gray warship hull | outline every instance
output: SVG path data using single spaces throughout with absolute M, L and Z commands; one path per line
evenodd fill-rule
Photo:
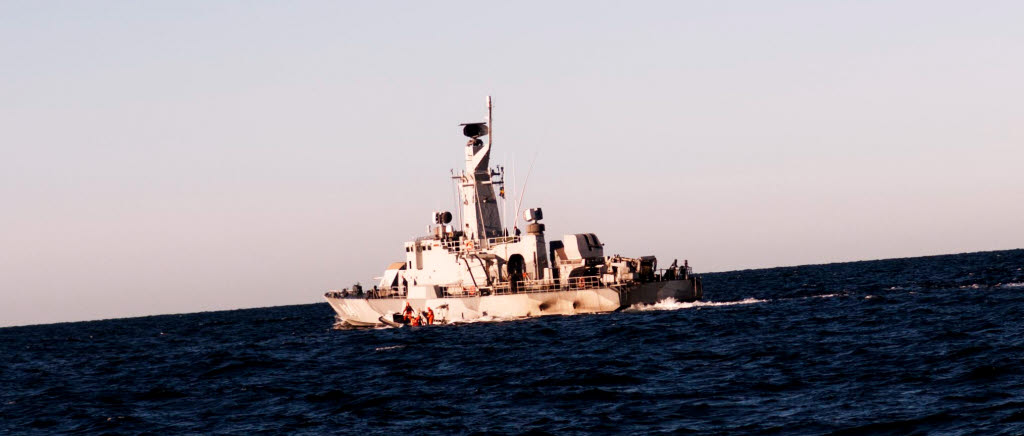
M 547 237 L 541 208 L 523 209 L 523 194 L 506 199 L 504 166 L 490 167 L 493 135 L 492 104 L 487 98 L 487 122 L 462 124 L 463 134 L 470 139 L 463 148 L 465 170 L 450 175 L 457 195 L 456 211 L 434 210 L 426 234 L 404 243 L 404 259 L 390 263 L 372 289 L 364 290 L 358 282 L 350 289 L 329 291 L 324 295 L 343 323 L 354 326 L 396 325 L 402 323 L 446 323 L 479 320 L 610 312 L 638 304 L 652 304 L 670 298 L 680 301 L 693 301 L 702 297 L 700 276 L 694 276 L 685 258 L 681 266 L 674 260 L 668 268 L 659 269 L 655 256 L 629 257 L 605 254 L 604 244 L 595 233 L 571 233 L 553 241 Z M 505 210 L 513 211 L 512 217 L 505 217 Z M 525 226 L 525 233 L 519 227 L 520 222 Z
M 474 295 L 450 296 L 429 295 L 422 298 L 411 298 L 399 295 L 382 297 L 327 295 L 326 300 L 336 312 L 339 322 L 349 326 L 366 327 L 383 325 L 381 318 L 389 319 L 393 314 L 402 312 L 408 303 L 417 313 L 425 312 L 429 308 L 434 311 L 437 323 L 471 322 L 481 320 L 506 320 L 555 315 L 572 315 L 611 312 L 641 304 L 653 304 L 670 298 L 682 302 L 696 301 L 702 298 L 702 286 L 699 276 L 686 279 L 656 281 L 623 285 L 607 285 L 584 289 L 551 289 L 494 294 L 483 291 Z

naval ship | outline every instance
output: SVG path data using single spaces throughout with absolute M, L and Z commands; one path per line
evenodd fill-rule
M 466 170 L 451 174 L 459 193 L 458 220 L 451 211 L 433 211 L 428 234 L 404 243 L 404 261 L 390 263 L 374 287 L 365 289 L 358 283 L 351 288 L 328 291 L 324 298 L 335 309 L 340 326 L 371 326 L 436 323 L 440 324 L 464 321 L 611 312 L 639 304 L 652 304 L 670 298 L 680 302 L 702 299 L 702 282 L 685 260 L 681 267 L 675 260 L 669 267 L 660 269 L 654 256 L 628 257 L 605 254 L 604 245 L 595 233 L 566 234 L 559 240 L 546 239 L 542 208 L 523 209 L 524 233 L 518 227 L 520 201 L 516 201 L 512 230 L 503 224 L 497 198 L 505 199 L 504 166 L 490 167 L 493 140 L 492 103 L 488 96 L 486 121 L 461 124 L 463 134 L 469 139 L 464 148 Z

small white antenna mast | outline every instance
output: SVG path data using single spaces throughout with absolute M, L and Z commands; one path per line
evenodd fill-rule
M 492 110 L 492 100 L 491 96 L 487 96 L 486 101 L 487 108 L 488 114 L 487 112 L 488 135 L 488 144 L 489 146 L 493 144 L 493 133 Z
M 504 169 L 507 164 L 507 152 L 504 152 L 502 160 L 503 164 L 501 170 L 502 176 L 501 197 L 502 206 L 501 215 L 501 220 L 503 228 L 507 233 L 507 203 L 508 201 L 505 194 L 505 185 L 504 181 L 505 177 L 505 171 Z
M 530 167 L 527 174 L 522 191 L 519 193 L 519 197 L 516 208 L 514 226 L 515 226 L 518 220 L 519 214 L 519 210 L 522 205 L 522 199 L 525 194 L 527 185 L 528 185 L 529 178 L 532 173 L 537 156 L 539 154 L 539 150 L 537 150 L 532 158 Z
M 514 158 L 512 163 L 513 167 L 512 171 L 513 181 L 512 193 L 513 205 L 513 210 L 518 210 L 518 200 L 517 192 L 518 188 L 516 178 L 516 162 Z M 513 227 L 515 227 L 515 214 L 513 217 L 514 223 Z

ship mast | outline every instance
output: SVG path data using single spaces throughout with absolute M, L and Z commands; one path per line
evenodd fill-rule
M 489 136 L 492 119 L 492 99 L 488 96 L 487 101 L 487 120 L 483 123 L 462 123 L 464 135 L 470 138 L 466 145 L 466 169 L 461 178 L 460 188 L 464 223 L 463 231 L 468 239 L 485 239 L 501 235 L 501 218 L 491 177 L 499 173 L 490 171 L 489 160 L 493 138 L 489 137 L 485 144 L 479 137 Z

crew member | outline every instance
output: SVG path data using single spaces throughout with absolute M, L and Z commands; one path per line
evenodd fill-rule
M 427 312 L 427 324 L 431 326 L 434 322 L 435 316 L 433 310 L 428 307 L 426 308 Z
M 405 308 L 403 312 L 403 321 L 408 322 L 410 322 L 413 316 L 413 310 L 408 301 Z

